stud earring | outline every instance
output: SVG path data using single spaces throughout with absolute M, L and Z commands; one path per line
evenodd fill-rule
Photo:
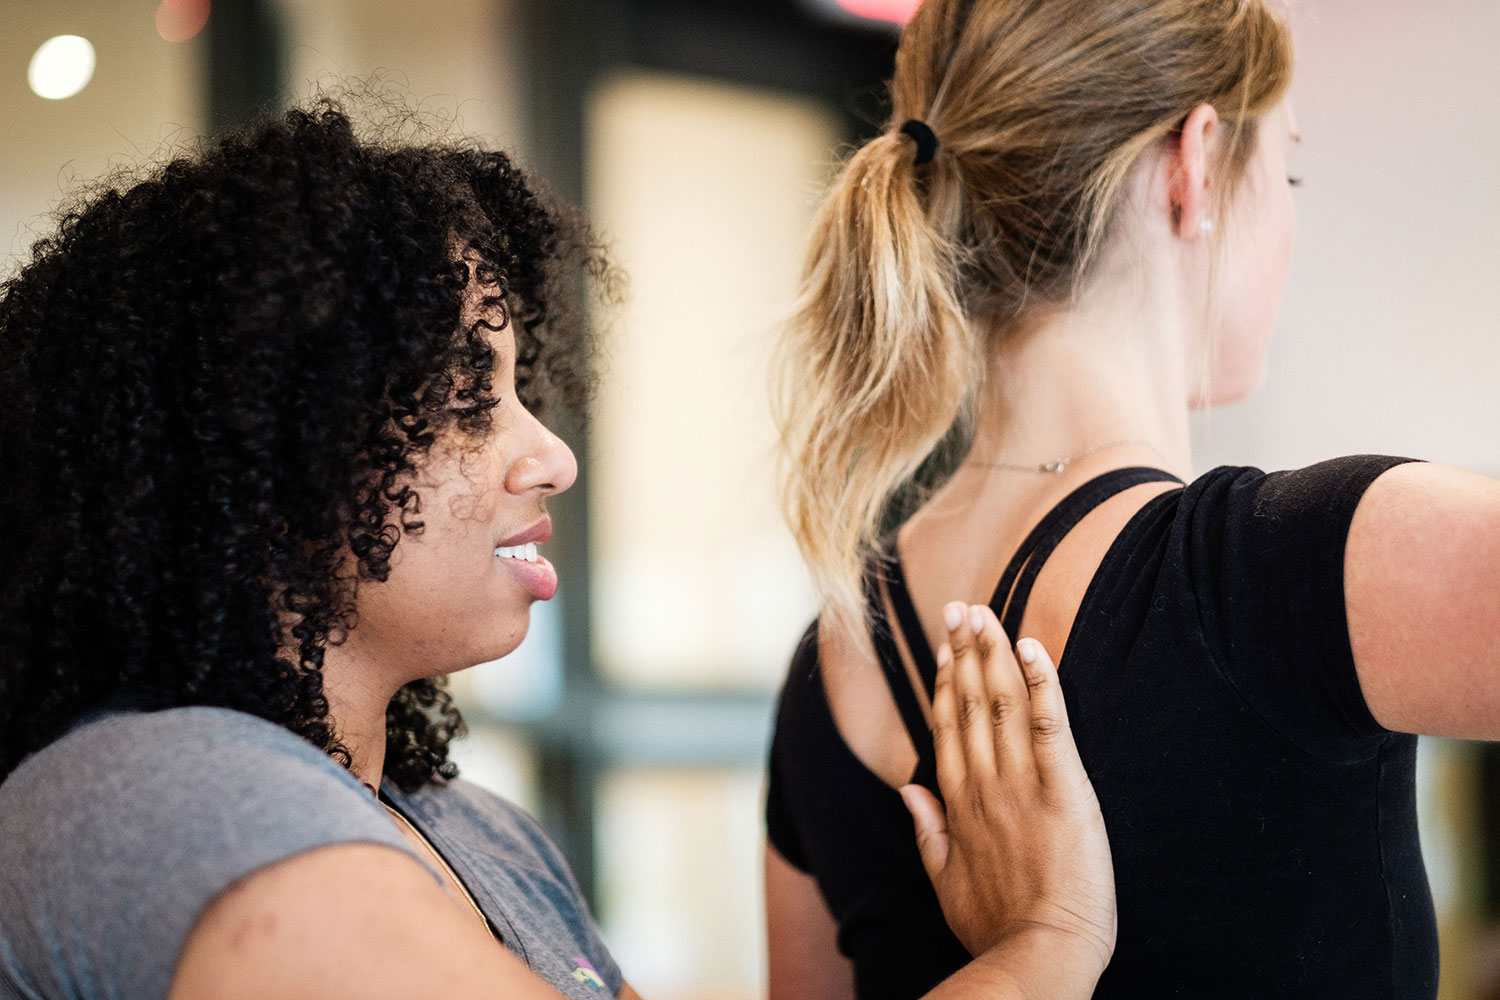
M 1212 232 L 1214 228 L 1214 221 L 1210 218 L 1205 218 L 1200 221 L 1200 228 L 1204 233 Z

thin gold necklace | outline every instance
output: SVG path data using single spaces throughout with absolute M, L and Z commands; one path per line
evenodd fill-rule
M 411 832 L 430 856 L 458 889 L 484 927 L 487 935 L 499 939 L 488 919 L 452 868 L 419 830 L 403 815 L 383 800 L 379 800 L 389 815 L 400 825 Z
M 1165 456 L 1149 442 L 1141 439 L 1123 439 L 1102 444 L 1065 458 L 1033 465 L 978 461 L 972 461 L 964 463 L 973 467 L 999 470 L 1048 474 L 1060 474 L 1070 465 L 1084 458 L 1108 449 L 1129 445 L 1140 445 L 1149 449 L 1166 462 Z

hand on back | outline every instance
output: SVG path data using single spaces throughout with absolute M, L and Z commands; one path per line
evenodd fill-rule
M 1109 847 L 1098 802 L 1073 742 L 1056 670 L 1042 645 L 1028 638 L 1020 643 L 1020 665 L 990 608 L 954 603 L 944 608 L 950 641 L 938 653 L 939 670 L 933 705 L 933 733 L 943 805 L 926 789 L 912 784 L 901 791 L 914 816 L 919 849 L 947 920 L 962 944 L 977 956 L 1021 934 L 1038 931 L 1054 939 L 1069 957 L 1060 960 L 1088 963 L 1101 973 L 1113 952 L 1116 928 L 1114 882 Z

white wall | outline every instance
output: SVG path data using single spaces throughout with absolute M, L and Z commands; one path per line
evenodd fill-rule
M 1298 0 L 1294 13 L 1299 51 L 1292 100 L 1304 146 L 1293 158 L 1293 172 L 1306 180 L 1295 196 L 1299 211 L 1298 246 L 1264 387 L 1252 398 L 1195 420 L 1195 463 L 1200 471 L 1225 462 L 1283 469 L 1357 451 L 1404 454 L 1500 475 L 1500 101 L 1500 4 L 1492 0 L 1430 0 L 1420 5 L 1381 0 Z M 1419 788 L 1422 838 L 1443 935 L 1443 1000 L 1475 996 L 1473 884 L 1476 854 L 1471 751 L 1460 743 L 1423 740 Z
M 1200 471 L 1224 462 L 1286 468 L 1356 451 L 1406 454 L 1500 475 L 1500 100 L 1500 4 L 1490 0 L 1429 0 L 1419 5 L 1382 0 L 1300 0 L 1295 11 L 1299 52 L 1292 98 L 1305 148 L 1294 156 L 1294 172 L 1306 179 L 1296 196 L 1300 223 L 1297 249 L 1265 386 L 1251 399 L 1198 419 L 1196 461 Z

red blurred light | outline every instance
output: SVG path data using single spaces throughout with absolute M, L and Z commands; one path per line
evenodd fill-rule
M 168 42 L 185 42 L 199 33 L 206 24 L 210 14 L 211 0 L 162 0 L 155 14 L 155 25 L 159 35 Z
M 920 0 L 837 0 L 838 6 L 856 16 L 869 19 L 888 21 L 897 24 L 904 24 L 911 18 L 920 4 Z

